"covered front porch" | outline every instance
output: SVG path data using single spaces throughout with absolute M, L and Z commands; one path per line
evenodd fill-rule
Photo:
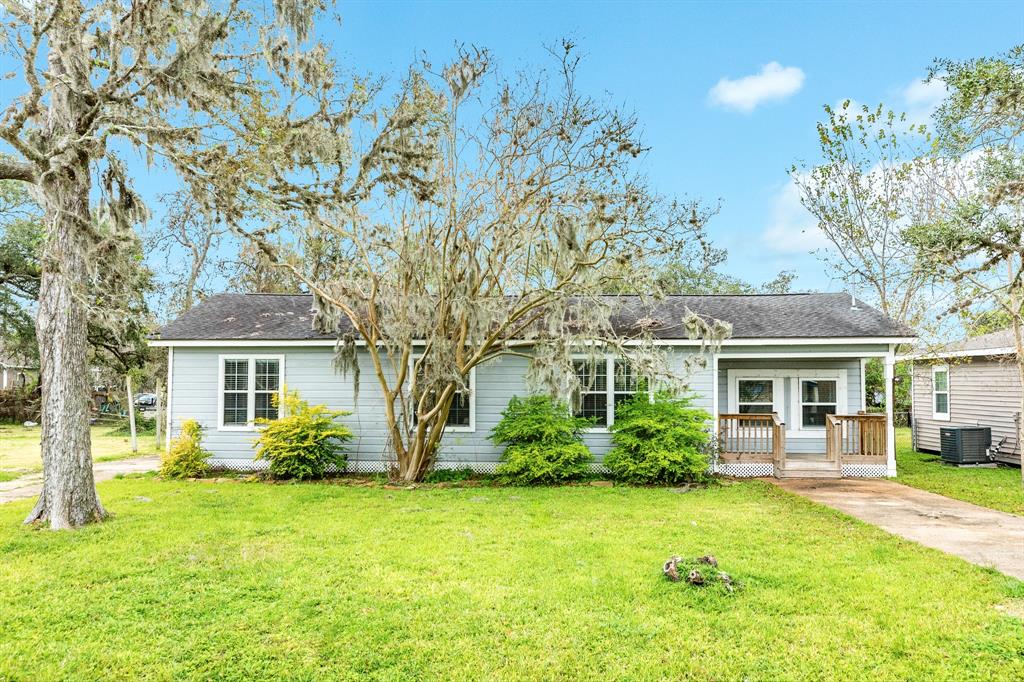
M 716 384 L 714 412 L 717 441 L 716 472 L 733 476 L 771 476 L 782 478 L 882 477 L 895 475 L 895 438 L 891 411 L 894 353 L 891 347 L 849 350 L 827 348 L 808 350 L 784 349 L 744 353 L 738 350 L 717 354 L 713 361 Z M 868 359 L 877 357 L 884 363 L 886 413 L 866 413 L 865 372 Z
M 794 452 L 787 449 L 786 425 L 775 412 L 770 415 L 737 413 L 718 415 L 718 473 L 740 476 L 774 476 L 780 478 L 837 478 L 847 476 L 879 477 L 888 475 L 889 425 L 884 414 L 825 415 L 824 452 Z

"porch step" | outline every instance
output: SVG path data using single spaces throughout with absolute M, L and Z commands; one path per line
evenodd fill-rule
M 775 472 L 775 477 L 780 479 L 791 478 L 841 478 L 841 472 L 833 468 L 824 469 L 820 468 L 796 468 L 791 467 L 787 468 L 778 468 Z
M 796 459 L 787 457 L 782 463 L 782 467 L 788 469 L 834 469 L 837 463 L 821 459 Z
M 780 467 L 776 468 L 775 474 L 776 478 L 841 478 L 841 470 L 837 467 L 835 462 L 815 459 L 791 459 L 787 458 Z

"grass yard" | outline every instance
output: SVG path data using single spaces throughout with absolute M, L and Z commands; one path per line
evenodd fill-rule
M 0 679 L 412 679 L 1017 680 L 1024 678 L 1024 624 L 995 607 L 1024 608 L 1024 584 L 900 539 L 758 481 L 681 494 L 657 488 L 424 488 L 412 490 L 316 484 L 284 485 L 238 482 L 168 482 L 130 477 L 99 485 L 112 521 L 73 532 L 56 533 L 19 526 L 32 501 L 0 505 Z M 733 596 L 669 582 L 661 577 L 661 563 L 673 553 L 691 556 L 712 552 L 744 588 Z
M 1022 485 L 1020 468 L 1006 466 L 995 468 L 960 468 L 942 463 L 936 455 L 915 452 L 912 447 L 910 428 L 897 429 L 897 480 L 904 484 L 1001 511 L 1024 515 L 1024 489 Z
M 0 423 L 0 481 L 13 479 L 26 473 L 41 470 L 42 466 L 40 451 L 40 427 L 25 427 L 19 424 Z M 92 454 L 95 461 L 119 459 L 134 456 L 130 448 L 130 440 L 128 436 L 115 433 L 115 428 L 108 425 L 91 427 L 92 447 Z M 150 433 L 138 437 L 139 455 L 146 455 L 158 453 L 154 435 Z

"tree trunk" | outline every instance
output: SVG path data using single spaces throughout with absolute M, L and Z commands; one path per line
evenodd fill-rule
M 54 178 L 44 190 L 48 230 L 44 252 L 36 325 L 40 356 L 42 400 L 41 421 L 44 488 L 35 507 L 26 519 L 26 523 L 45 522 L 55 529 L 75 527 L 105 517 L 105 512 L 98 499 L 93 478 L 89 422 L 90 373 L 87 363 L 87 314 L 82 301 L 75 298 L 84 292 L 87 285 L 85 258 L 85 231 L 81 221 L 89 221 L 87 165 L 82 163 L 75 178 Z
M 396 480 L 403 483 L 418 483 L 433 467 L 440 441 L 443 436 L 448 411 L 454 395 L 454 384 L 442 391 L 442 400 L 446 403 L 430 420 L 417 425 L 409 436 L 409 442 L 401 449 L 397 448 L 397 465 Z
M 49 169 L 42 175 L 38 187 L 47 227 L 43 250 L 36 328 L 40 359 L 41 387 L 41 445 L 44 483 L 39 500 L 24 522 L 44 522 L 54 529 L 72 528 L 106 517 L 95 488 L 92 466 L 89 419 L 90 377 L 87 359 L 87 312 L 82 300 L 88 288 L 87 259 L 90 191 L 89 158 L 74 142 L 82 112 L 88 111 L 88 104 L 65 86 L 57 86 L 50 102 L 44 138 L 52 149 L 65 149 L 50 159 Z M 59 53 L 62 47 L 80 48 L 76 41 L 61 40 L 67 36 L 55 36 L 48 66 L 58 79 L 68 76 L 68 65 L 76 62 Z

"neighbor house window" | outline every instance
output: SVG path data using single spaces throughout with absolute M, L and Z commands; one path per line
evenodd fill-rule
M 933 419 L 949 420 L 950 416 L 949 409 L 949 373 L 948 366 L 933 366 Z
M 593 426 L 597 428 L 606 427 L 614 423 L 615 407 L 624 401 L 632 398 L 641 385 L 635 369 L 626 359 L 598 358 L 596 359 L 581 359 L 573 361 L 573 368 L 580 385 L 580 406 L 574 416 L 593 419 Z
M 220 408 L 219 428 L 236 429 L 247 429 L 252 428 L 257 418 L 268 419 L 278 419 L 279 409 L 274 400 L 275 395 L 280 396 L 283 384 L 282 379 L 283 359 L 278 356 L 272 357 L 261 356 L 257 357 L 221 357 Z
M 774 381 L 770 379 L 739 379 L 737 385 L 737 402 L 738 412 L 742 414 L 771 414 L 774 410 Z
M 838 410 L 838 388 L 836 379 L 802 379 L 800 392 L 801 400 L 801 423 L 804 428 L 824 428 L 827 414 L 836 414 Z

